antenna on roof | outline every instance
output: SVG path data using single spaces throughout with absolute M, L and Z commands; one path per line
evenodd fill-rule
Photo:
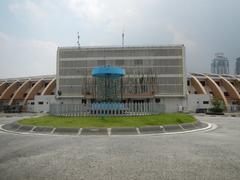
M 79 42 L 80 39 L 79 32 L 77 32 L 77 40 L 78 38 L 77 43 L 79 49 L 80 47 L 80 40 Z
M 122 47 L 124 47 L 124 29 L 122 32 Z

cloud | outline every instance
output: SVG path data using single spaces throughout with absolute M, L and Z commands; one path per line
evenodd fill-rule
M 167 26 L 167 30 L 171 35 L 172 33 L 173 38 L 173 42 L 175 43 L 184 44 L 188 47 L 191 48 L 195 48 L 197 44 L 196 43 L 196 42 L 192 40 L 185 35 L 186 34 L 178 30 L 175 26 L 171 25 L 169 25 Z
M 11 12 L 18 16 L 22 16 L 26 17 L 31 18 L 43 19 L 47 17 L 48 13 L 42 8 L 38 5 L 32 1 L 27 0 L 27 1 L 16 2 L 9 5 L 9 8 L 10 12 Z
M 204 54 L 204 46 L 196 40 L 194 40 L 188 37 L 187 33 L 184 32 L 177 29 L 174 25 L 170 24 L 167 27 L 167 32 L 171 34 L 173 43 L 184 44 L 186 48 L 186 64 L 187 72 L 199 72 L 197 73 L 205 72 L 209 71 L 209 63 L 207 58 L 206 60 L 203 54 Z
M 38 40 L 34 39 L 17 39 L 10 36 L 1 32 L 0 33 L 0 59 L 3 59 L 0 62 L 0 71 L 2 75 L 1 78 L 7 77 L 28 76 L 36 75 L 51 74 L 55 74 L 56 65 L 56 55 L 57 45 L 55 42 Z
M 102 15 L 104 12 L 104 8 L 105 10 L 104 4 L 97 0 L 66 0 L 65 2 L 75 15 L 81 18 L 84 18 L 91 21 L 98 21 L 102 19 Z
M 126 25 L 134 23 L 138 23 L 138 22 L 141 18 L 141 8 L 138 8 L 140 3 L 136 0 L 129 1 L 125 0 L 118 1 L 106 0 L 65 0 L 66 7 L 68 7 L 71 12 L 77 17 L 81 18 L 84 21 L 90 24 L 99 25 L 105 25 L 105 27 L 109 30 L 113 30 L 121 28 L 122 29 Z

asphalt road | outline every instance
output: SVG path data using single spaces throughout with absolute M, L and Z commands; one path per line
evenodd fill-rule
M 4 132 L 0 132 L 0 179 L 12 180 L 45 179 L 49 180 L 54 179 L 58 180 L 79 179 L 90 180 L 101 179 L 105 180 L 112 179 L 120 179 L 124 180 L 131 179 L 143 180 L 164 179 L 209 179 L 214 180 L 227 179 L 231 180 L 240 179 L 240 118 L 234 117 L 197 117 L 201 120 L 217 124 L 218 128 L 212 131 L 170 135 L 166 135 L 160 134 L 156 136 L 103 136 L 84 136 L 80 137 L 60 136 L 22 135 L 9 134 Z M 0 124 L 8 123 L 17 119 L 0 117 Z

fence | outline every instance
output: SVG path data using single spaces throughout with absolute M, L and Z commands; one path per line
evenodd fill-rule
M 231 105 L 227 106 L 227 111 L 230 112 L 240 112 L 240 105 Z
M 96 116 L 100 115 L 109 116 L 130 116 L 141 115 L 158 114 L 163 113 L 165 112 L 165 108 L 164 104 L 157 103 L 153 102 L 132 102 L 128 103 L 100 103 L 78 104 L 50 104 L 50 114 L 62 116 Z

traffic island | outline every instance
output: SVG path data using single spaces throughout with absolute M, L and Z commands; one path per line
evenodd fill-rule
M 36 134 L 61 135 L 84 136 L 99 135 L 103 136 L 126 135 L 143 135 L 158 134 L 162 134 L 192 132 L 203 130 L 210 128 L 210 125 L 208 123 L 197 121 L 196 121 L 192 123 L 187 123 L 167 125 L 156 126 L 132 127 L 123 127 L 101 128 L 65 128 L 59 127 L 61 128 L 47 127 L 39 126 L 21 125 L 16 122 L 4 125 L 0 128 L 4 131 L 21 134 L 21 133 L 28 134 Z

